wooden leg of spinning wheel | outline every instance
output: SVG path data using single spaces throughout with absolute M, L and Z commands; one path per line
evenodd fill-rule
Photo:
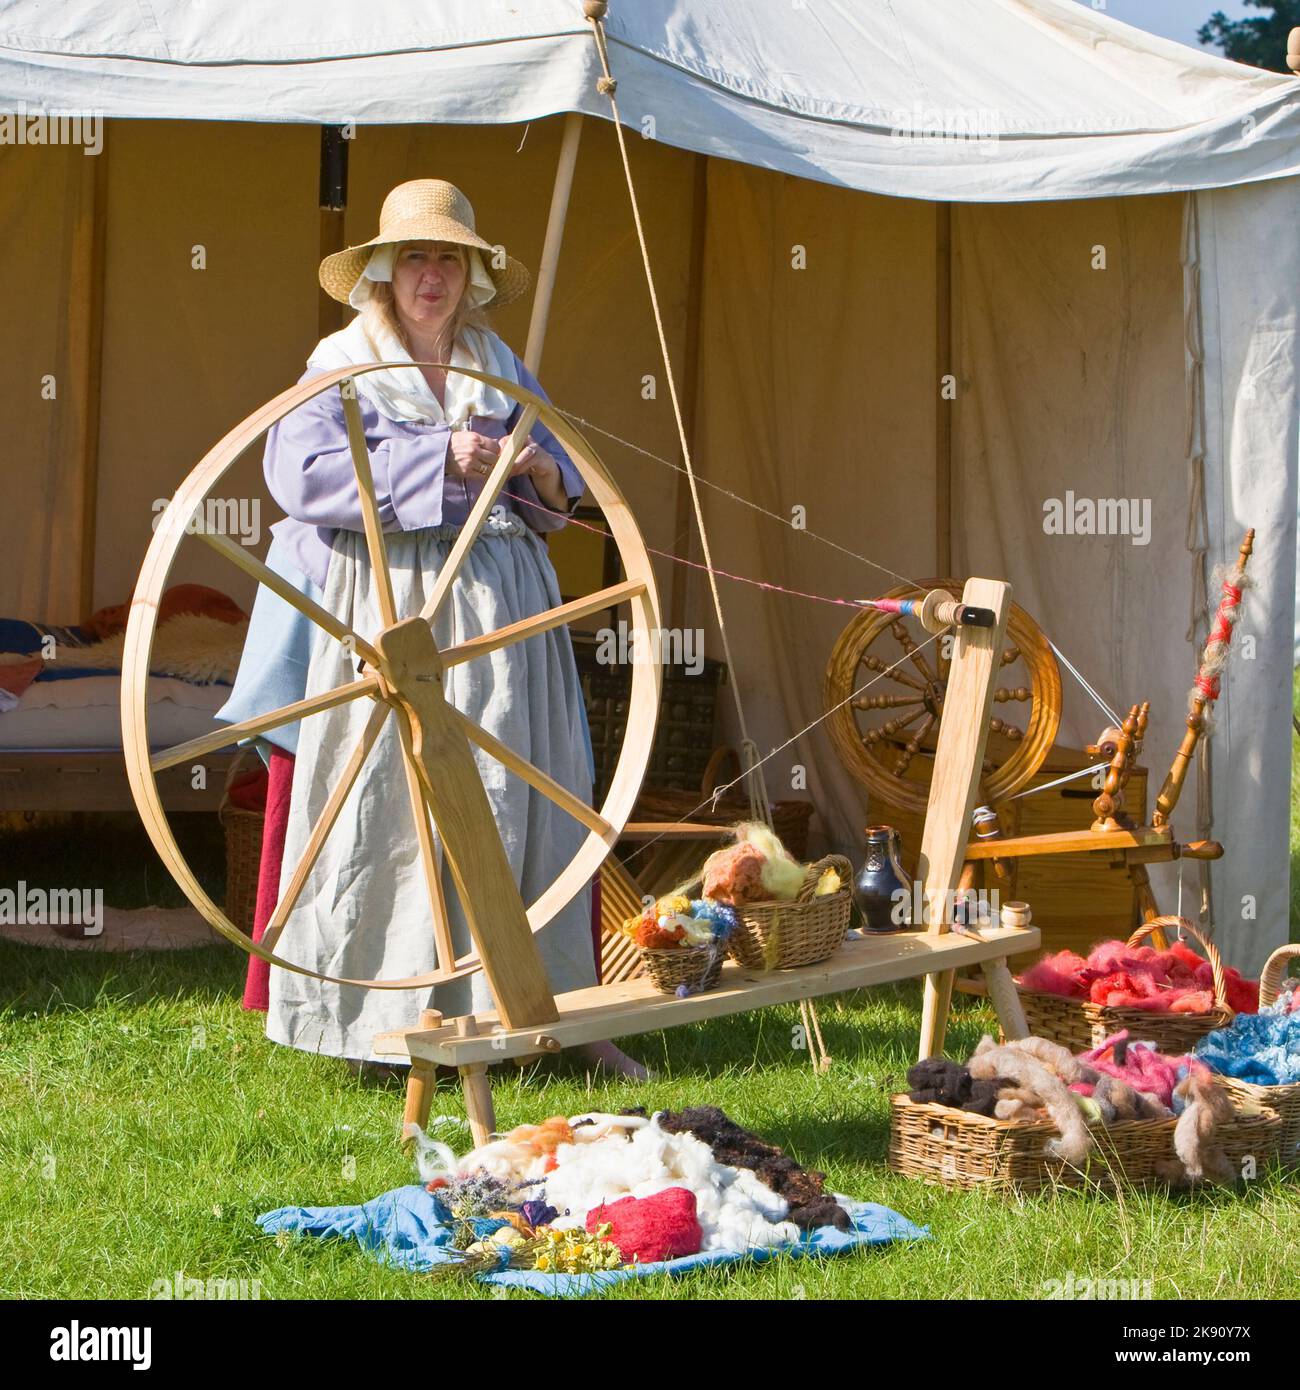
M 947 971 L 927 975 L 924 984 L 920 1050 L 919 1055 L 920 1060 L 942 1055 L 954 981 L 955 971 Z
M 1029 1029 L 1014 980 L 1005 958 L 983 963 L 982 967 L 988 990 L 988 996 L 994 1007 L 1000 1022 L 1003 1033 L 1009 1041 L 1029 1037 Z
M 459 1067 L 467 1114 L 473 1143 L 477 1147 L 489 1142 L 495 1130 L 495 1117 L 487 1066 L 484 1062 Z
M 486 1062 L 460 1065 L 458 1070 L 461 1080 L 471 1135 L 475 1148 L 490 1141 L 495 1129 L 495 1116 Z M 462 1037 L 478 1036 L 477 1023 L 472 1014 L 456 1019 L 457 1034 Z
M 422 1130 L 426 1130 L 436 1081 L 434 1065 L 427 1060 L 413 1059 L 408 1079 L 402 1130 L 403 1141 L 410 1136 L 412 1126 L 418 1126 Z M 441 1013 L 435 1010 L 423 1010 L 420 1016 L 419 1024 L 422 1029 L 434 1029 L 440 1026 L 442 1019 Z
M 1161 915 L 1158 904 L 1151 886 L 1149 874 L 1145 864 L 1129 862 L 1127 866 L 1130 879 L 1134 887 L 1136 903 L 1140 917 L 1140 923 L 1146 923 Z M 1150 944 L 1159 950 L 1168 949 L 1168 943 L 1163 931 L 1155 931 L 1148 939 Z

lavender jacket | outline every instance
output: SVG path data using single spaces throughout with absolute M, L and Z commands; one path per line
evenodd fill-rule
M 328 390 L 291 412 L 268 431 L 263 467 L 269 491 L 288 516 L 271 527 L 286 560 L 323 589 L 335 530 L 364 530 L 340 397 L 337 390 Z M 462 525 L 484 481 L 452 478 L 444 468 L 451 434 L 448 425 L 392 421 L 358 394 L 382 525 L 386 531 L 410 531 L 443 524 Z M 498 503 L 519 514 L 536 533 L 563 528 L 566 519 L 527 503 L 542 503 L 530 478 L 509 479 Z M 554 435 L 538 421 L 529 437 L 557 460 L 572 514 L 585 488 L 579 473 Z M 474 416 L 470 425 L 483 435 L 501 439 L 515 426 L 523 408 L 518 403 L 506 421 Z M 520 384 L 549 401 L 537 380 L 513 352 Z M 324 374 L 311 368 L 299 380 Z

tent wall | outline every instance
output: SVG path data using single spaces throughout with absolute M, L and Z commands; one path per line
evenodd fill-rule
M 1114 709 L 1149 699 L 1152 720 L 1144 754 L 1155 791 L 1181 736 L 1197 649 L 1189 641 L 1187 399 L 1181 254 L 1183 201 L 1179 196 L 953 208 L 954 404 L 944 405 L 935 353 L 935 206 L 842 192 L 747 167 L 712 163 L 705 290 L 701 454 L 712 477 L 786 518 L 794 504 L 806 505 L 808 528 L 901 575 L 921 579 L 934 573 L 935 417 L 953 409 L 953 544 L 955 572 L 1006 576 L 1017 598 Z M 1217 795 L 1214 829 L 1231 847 L 1215 871 L 1219 903 L 1236 902 L 1240 878 L 1250 876 L 1262 906 L 1257 922 L 1223 914 L 1216 925 L 1234 960 L 1255 965 L 1286 934 L 1286 781 L 1279 771 L 1268 780 L 1269 831 L 1256 854 L 1242 818 L 1269 747 L 1285 752 L 1291 626 L 1284 616 L 1265 639 L 1266 607 L 1252 613 L 1270 662 L 1236 663 L 1228 683 L 1269 717 L 1270 743 L 1255 736 Z M 752 735 L 767 754 L 822 714 L 820 677 L 848 610 L 727 584 L 722 595 Z M 1252 432 L 1224 469 L 1224 494 L 1250 490 L 1214 512 L 1209 561 L 1231 558 L 1251 518 L 1280 557 L 1294 554 L 1294 341 L 1283 308 L 1294 303 L 1289 270 L 1273 278 L 1278 292 L 1262 332 L 1229 350 L 1261 358 L 1283 427 L 1264 438 L 1243 409 L 1237 427 Z M 895 577 L 713 494 L 708 513 L 719 567 L 822 595 L 865 596 L 889 588 Z M 796 765 L 805 769 L 832 846 L 856 855 L 869 808 L 820 727 L 777 754 L 766 766 L 772 796 L 789 794 Z M 1130 499 L 1131 535 L 1049 534 L 1044 504 L 1075 499 Z M 1065 671 L 1062 741 L 1082 747 L 1108 720 Z M 1229 321 L 1246 322 L 1255 311 L 1239 301 L 1265 253 L 1231 256 L 1242 282 Z M 1265 586 L 1284 615 L 1295 587 L 1275 558 Z M 1152 875 L 1166 911 L 1178 901 L 1174 871 Z M 1185 833 L 1196 825 L 1196 788 L 1189 785 L 1176 822 Z M 1183 909 L 1195 916 L 1198 874 L 1185 866 Z M 1287 226 L 1275 209 L 1260 209 L 1255 228 Z M 791 268 L 790 249 L 807 245 L 807 269 Z M 696 585 L 701 622 L 708 596 Z
M 1195 807 L 1199 792 L 1204 821 L 1231 849 L 1212 872 L 1215 921 L 1228 940 L 1250 943 L 1241 953 L 1246 966 L 1258 968 L 1268 947 L 1287 939 L 1289 899 L 1287 874 L 1292 672 L 1291 635 L 1296 596 L 1297 440 L 1300 412 L 1300 250 L 1294 232 L 1300 218 L 1300 181 L 1291 180 L 1195 195 L 1195 217 L 1188 240 L 1188 260 L 1198 273 L 1188 276 L 1198 299 L 1202 369 L 1192 362 L 1193 405 L 1200 396 L 1193 452 L 1203 454 L 1204 513 L 1195 508 L 1189 542 L 1209 584 L 1210 611 L 1218 600 L 1210 569 L 1232 555 L 1233 541 L 1249 524 L 1259 529 L 1250 569 L 1255 583 L 1240 626 L 1235 667 L 1220 703 L 1210 753 L 1210 799 L 1202 787 L 1190 786 L 1185 799 Z
M 695 455 L 701 475 L 788 519 L 801 507 L 801 532 L 705 488 L 706 515 L 719 567 L 814 594 L 859 598 L 934 572 L 937 419 L 949 410 L 953 427 L 953 569 L 1007 576 L 1018 599 L 1116 708 L 1152 701 L 1146 761 L 1159 779 L 1178 739 L 1195 655 L 1185 630 L 1194 596 L 1188 550 L 1187 378 L 1180 196 L 955 207 L 952 213 L 955 402 L 943 402 L 936 346 L 936 205 L 861 193 L 727 161 L 709 160 L 698 354 Z M 126 599 L 149 539 L 153 510 L 225 429 L 297 378 L 317 335 L 317 131 L 308 127 L 118 121 L 110 124 L 95 604 Z M 1284 933 L 1290 614 L 1294 587 L 1296 420 L 1296 270 L 1294 181 L 1198 196 L 1204 347 L 1205 444 L 1205 566 L 1230 557 L 1246 524 L 1260 527 L 1254 664 L 1236 666 L 1216 747 L 1213 830 L 1232 851 L 1215 872 L 1219 926 L 1235 959 L 1252 964 Z M 0 278 L 20 331 L 5 337 L 11 447 L 22 450 L 0 532 L 14 561 L 0 581 L 2 612 L 66 621 L 76 617 L 80 382 L 68 359 L 69 286 L 88 185 L 79 149 L 0 148 L 0 221 L 11 249 Z M 676 436 L 612 132 L 591 121 L 584 131 L 541 378 L 563 407 L 664 459 L 677 459 Z M 523 127 L 365 127 L 351 148 L 347 242 L 372 236 L 383 192 L 402 179 L 437 173 L 467 189 L 485 233 L 537 265 L 563 121 L 559 116 Z M 824 664 L 850 610 L 720 581 L 751 730 L 765 754 L 819 718 Z M 694 188 L 693 156 L 639 139 L 632 152 L 675 367 L 684 370 Z M 782 748 L 766 768 L 774 797 L 805 788 L 822 808 L 828 842 L 855 855 L 868 807 L 820 728 Z M 624 488 L 650 544 L 681 554 L 691 542 L 677 525 L 677 473 L 593 429 L 588 433 Z M 1046 534 L 1043 502 L 1067 495 L 1150 502 L 1147 538 Z M 249 600 L 240 579 L 193 541 L 174 578 L 199 578 Z M 1083 744 L 1103 721 L 1067 674 L 1064 739 Z M 709 655 L 721 656 L 705 584 L 689 578 L 687 622 L 706 628 Z M 527 299 L 499 314 L 497 329 L 522 352 L 530 309 Z M 223 494 L 264 498 L 256 450 Z M 1178 825 L 1192 829 L 1197 789 L 1188 787 Z M 61 382 L 55 403 L 39 398 L 45 372 Z M 1167 874 L 1157 890 L 1170 908 L 1177 888 Z M 1256 920 L 1241 917 L 1242 894 L 1254 894 Z M 658 565 L 665 603 L 674 575 Z M 725 699 L 723 736 L 736 736 Z
M 5 596 L 4 613 L 67 619 L 77 612 L 81 539 L 85 523 L 80 486 L 89 428 L 84 329 L 88 321 L 82 301 L 74 302 L 74 283 L 83 284 L 90 244 L 85 230 L 93 218 L 93 168 L 79 148 L 0 146 L 0 236 L 7 251 L 0 272 L 9 331 L 0 336 L 0 376 L 6 384 L 4 463 L 5 506 L 0 509 L 0 549 L 7 558 L 0 590 Z

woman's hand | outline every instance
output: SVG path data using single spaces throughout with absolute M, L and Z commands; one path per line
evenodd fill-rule
M 446 467 L 451 476 L 459 478 L 481 479 L 489 473 L 499 454 L 500 441 L 471 430 L 453 431 L 450 437 Z

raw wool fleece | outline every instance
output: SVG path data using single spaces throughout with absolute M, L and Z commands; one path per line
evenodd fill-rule
M 198 684 L 234 682 L 248 629 L 248 621 L 235 624 L 205 615 L 186 613 L 173 616 L 160 626 L 155 633 L 150 660 L 150 672 L 155 675 L 174 677 Z M 99 670 L 121 670 L 126 632 L 120 632 L 84 648 L 71 649 L 60 659 L 66 665 Z
M 960 1109 L 993 1118 L 1000 1093 L 1011 1084 L 1003 1078 L 975 1081 L 967 1067 L 945 1058 L 929 1058 L 920 1061 L 908 1069 L 909 1099 L 916 1103 L 932 1103 Z
M 660 1127 L 656 1118 L 625 1117 L 625 1122 L 638 1122 L 626 1140 L 611 1134 L 595 1142 L 560 1145 L 555 1156 L 556 1167 L 544 1179 L 544 1200 L 563 1214 L 552 1224 L 561 1229 L 584 1229 L 590 1210 L 626 1196 L 645 1197 L 676 1187 L 684 1187 L 695 1195 L 698 1220 L 703 1232 L 702 1250 L 735 1250 L 791 1244 L 799 1240 L 799 1227 L 785 1219 L 790 1205 L 752 1172 L 718 1163 L 708 1145 L 689 1134 L 670 1134 Z
M 850 1230 L 852 1223 L 847 1212 L 824 1190 L 825 1175 L 818 1171 L 804 1168 L 778 1147 L 739 1126 L 717 1107 L 705 1106 L 677 1112 L 664 1112 L 655 1117 L 665 1130 L 675 1133 L 687 1132 L 706 1143 L 720 1163 L 733 1167 L 750 1170 L 788 1203 L 790 1220 L 805 1232 L 830 1224 L 841 1230 Z
M 1233 1117 L 1231 1103 L 1206 1066 L 1192 1058 L 1169 1059 L 1140 1044 L 1129 1044 L 1126 1030 L 1113 1036 L 1092 1052 L 1075 1057 L 1054 1041 L 1033 1037 L 998 1045 L 986 1034 L 968 1065 L 973 1078 L 1005 1077 L 1013 1084 L 1001 1092 L 994 1111 L 998 1119 L 1036 1121 L 1046 1116 L 1060 1132 L 1047 1150 L 1077 1166 L 1095 1143 L 1079 1107 L 1081 1100 L 1094 1107 L 1103 1124 L 1129 1119 L 1167 1119 L 1177 1113 L 1171 1156 L 1156 1167 L 1160 1177 L 1173 1184 L 1207 1180 L 1230 1183 L 1238 1176 L 1217 1141 L 1218 1128 Z M 1155 1095 L 1128 1084 L 1133 1075 L 1144 1081 L 1158 1071 L 1176 1076 L 1169 1109 Z
M 1030 1098 L 1044 1110 L 1059 1134 L 1047 1146 L 1047 1152 L 1077 1167 L 1086 1158 L 1093 1144 L 1081 1111 L 1065 1081 L 1035 1057 L 1012 1045 L 997 1046 L 989 1035 L 984 1035 L 968 1065 L 972 1079 L 989 1081 L 999 1077 L 1011 1082 L 1017 1094 L 998 1101 L 994 1112 L 999 1119 L 1022 1119 L 1024 1110 L 1031 1107 Z
M 1293 1007 L 1300 995 L 1288 992 L 1254 1015 L 1237 1014 L 1228 1026 L 1210 1033 L 1197 1042 L 1195 1052 L 1214 1072 L 1234 1077 L 1253 1084 L 1280 1085 L 1300 1083 L 1300 1014 Z

